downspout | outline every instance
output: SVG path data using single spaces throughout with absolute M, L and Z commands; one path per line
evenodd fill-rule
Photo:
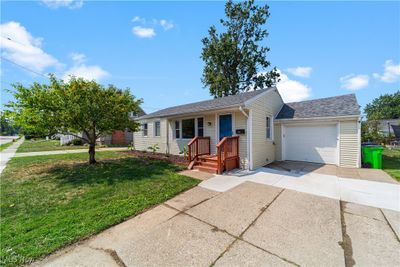
M 248 114 L 243 110 L 242 106 L 239 106 L 239 109 L 243 115 L 247 118 L 248 118 Z
M 166 154 L 170 154 L 169 139 L 169 132 L 170 122 L 167 118 L 166 121 L 166 151 L 167 149 Z

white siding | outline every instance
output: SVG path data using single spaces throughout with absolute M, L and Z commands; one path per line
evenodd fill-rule
M 359 159 L 360 143 L 358 131 L 358 121 L 341 121 L 340 124 L 340 167 L 359 167 L 358 163 Z
M 157 143 L 160 149 L 156 152 L 165 153 L 167 152 L 167 133 L 166 129 L 167 125 L 167 120 L 165 119 L 150 119 L 148 120 L 142 121 L 140 122 L 141 124 L 146 123 L 148 123 L 148 133 L 147 137 L 143 136 L 143 132 L 141 129 L 137 132 L 134 133 L 134 141 L 135 149 L 138 150 L 144 150 L 149 151 L 148 147 L 153 145 Z M 156 121 L 160 121 L 161 136 L 155 136 L 154 133 L 154 122 Z
M 167 119 L 151 119 L 146 121 L 148 124 L 148 136 L 144 138 L 142 131 L 136 132 L 134 134 L 134 138 L 135 148 L 138 150 L 147 150 L 148 147 L 156 143 L 160 146 L 159 152 L 168 153 L 178 155 L 188 143 L 191 139 L 180 139 L 175 138 L 175 121 L 184 119 L 197 118 L 201 117 L 204 118 L 204 136 L 209 136 L 211 141 L 211 154 L 216 154 L 216 145 L 218 142 L 218 116 L 221 113 L 214 113 L 212 114 L 207 114 L 203 115 L 201 114 L 193 116 Z M 248 165 L 247 150 L 247 118 L 240 111 L 220 112 L 223 114 L 232 113 L 233 125 L 233 133 L 235 136 L 236 129 L 245 129 L 245 134 L 239 135 L 239 150 L 241 163 L 241 167 L 245 169 Z M 154 137 L 154 121 L 158 120 L 161 121 L 161 137 Z M 168 131 L 168 143 L 166 138 Z M 145 121 L 140 122 L 145 124 Z
M 235 121 L 234 122 L 233 135 L 235 135 L 237 129 L 244 129 L 246 134 L 242 134 L 238 135 L 239 137 L 239 152 L 241 168 L 245 168 L 244 169 L 248 167 L 247 148 L 247 118 L 239 111 L 234 113 L 234 117 Z
M 265 94 L 250 104 L 249 108 L 252 112 L 252 136 L 251 140 L 252 152 L 252 161 L 253 169 L 258 167 L 263 166 L 271 162 L 275 161 L 275 146 L 273 140 L 267 140 L 266 135 L 266 115 L 274 118 L 277 113 L 281 108 L 283 104 L 282 100 L 279 94 L 276 91 Z
M 282 138 L 281 124 L 274 124 L 274 133 L 275 151 L 275 160 L 277 161 L 281 161 L 282 159 L 282 146 L 281 142 Z

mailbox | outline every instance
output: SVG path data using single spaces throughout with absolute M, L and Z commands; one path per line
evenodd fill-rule
M 245 134 L 245 129 L 236 129 L 236 134 Z

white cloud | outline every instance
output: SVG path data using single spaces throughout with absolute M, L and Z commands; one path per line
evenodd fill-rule
M 75 64 L 81 64 L 85 62 L 86 60 L 86 55 L 85 55 L 81 53 L 71 53 L 71 55 L 70 55 L 72 60 L 73 60 Z
M 73 59 L 74 65 L 64 73 L 63 78 L 64 80 L 68 80 L 71 76 L 81 77 L 88 80 L 95 80 L 97 81 L 109 76 L 109 73 L 103 69 L 99 66 L 95 65 L 87 65 L 85 64 L 86 60 L 86 56 L 84 54 L 78 53 L 72 53 L 71 56 L 72 61 Z
M 384 64 L 384 73 L 381 75 L 377 73 L 375 73 L 373 74 L 374 78 L 378 79 L 386 83 L 392 83 L 397 81 L 400 80 L 400 64 L 398 64 L 396 65 L 393 60 L 386 60 Z
M 287 75 L 278 70 L 280 74 L 280 82 L 278 82 L 276 86 L 283 99 L 284 102 L 295 102 L 304 100 L 310 97 L 312 89 L 310 87 L 295 80 L 290 80 Z
M 41 2 L 46 6 L 53 9 L 56 9 L 65 7 L 71 9 L 78 9 L 82 7 L 83 5 L 83 0 L 42 0 Z
M 1 55 L 9 60 L 38 72 L 40 72 L 49 67 L 60 67 L 61 65 L 57 59 L 42 50 L 42 39 L 33 37 L 20 23 L 12 21 L 0 24 L 1 40 L 0 45 L 1 51 Z
M 154 28 L 149 28 L 140 26 L 136 26 L 132 28 L 132 33 L 137 36 L 141 38 L 151 38 L 155 36 L 156 34 Z
M 146 21 L 145 19 L 140 17 L 141 16 L 136 16 L 130 21 L 135 22 L 139 22 L 144 24 Z
M 160 23 L 160 24 L 164 29 L 165 30 L 169 30 L 173 28 L 174 28 L 175 25 L 170 21 L 164 20 L 166 19 L 161 19 L 159 23 Z
M 287 71 L 296 76 L 301 77 L 310 77 L 312 70 L 312 68 L 310 67 L 297 67 L 295 68 L 288 68 Z
M 349 90 L 358 90 L 367 86 L 368 86 L 369 82 L 369 76 L 367 75 L 358 75 L 350 74 L 340 78 L 340 83 L 341 81 L 342 85 L 341 87 Z

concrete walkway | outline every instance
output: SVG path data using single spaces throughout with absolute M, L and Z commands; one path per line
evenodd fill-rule
M 11 142 L 15 139 L 16 140 L 20 137 L 18 136 L 0 136 L 0 144 L 5 144 Z
M 24 138 L 21 138 L 9 147 L 0 152 L 0 175 L 5 168 L 7 163 L 16 153 L 16 151 L 20 144 L 22 144 L 24 140 Z
M 75 245 L 63 249 L 41 261 L 34 264 L 36 266 L 197 266 L 352 266 L 400 266 L 400 244 L 397 230 L 400 225 L 400 213 L 355 204 L 345 203 L 338 200 L 251 182 L 245 182 L 221 194 L 201 187 L 193 188 L 158 206 Z
M 400 211 L 400 184 L 395 184 L 378 182 L 365 180 L 344 178 L 312 172 L 308 173 L 293 173 L 266 168 L 260 168 L 255 171 L 244 171 L 223 175 L 217 175 L 200 183 L 201 187 L 220 192 L 224 192 L 238 185 L 247 181 L 283 188 L 344 201 L 354 203 L 391 210 Z
M 88 149 L 72 149 L 70 150 L 60 150 L 48 151 L 28 152 L 16 153 L 15 156 L 16 157 L 37 156 L 46 155 L 67 154 L 78 153 L 88 152 Z M 126 151 L 129 149 L 125 147 L 109 147 L 107 148 L 98 148 L 97 147 L 96 152 L 107 151 Z

